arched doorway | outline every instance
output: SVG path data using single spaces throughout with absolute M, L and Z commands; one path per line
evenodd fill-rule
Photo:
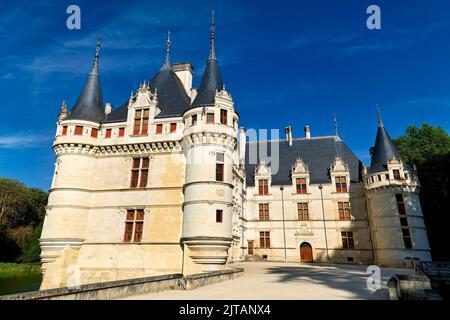
M 302 242 L 300 246 L 300 254 L 301 262 L 313 262 L 313 257 L 312 246 L 307 242 Z

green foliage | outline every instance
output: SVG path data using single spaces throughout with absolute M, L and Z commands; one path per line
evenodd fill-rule
M 48 196 L 46 192 L 35 188 L 28 188 L 23 184 L 15 180 L 0 178 L 0 261 L 28 263 L 39 261 L 40 250 L 39 241 L 43 223 Z
M 398 138 L 394 140 L 404 162 L 416 166 L 421 186 L 421 199 L 422 209 L 428 230 L 428 235 L 432 251 L 433 259 L 437 260 L 450 261 L 450 252 L 447 246 L 447 242 L 442 240 L 444 236 L 448 233 L 448 227 L 450 220 L 448 213 L 450 212 L 449 202 L 450 150 L 450 136 L 440 127 L 434 127 L 424 123 L 421 128 L 414 126 L 409 126 L 406 130 L 406 135 Z

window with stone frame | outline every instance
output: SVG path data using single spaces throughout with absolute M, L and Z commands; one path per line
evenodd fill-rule
M 121 137 L 123 137 L 125 133 L 125 129 L 126 128 L 123 127 L 119 128 L 118 136 Z
M 354 243 L 353 232 L 346 231 L 342 231 L 341 234 L 343 248 L 348 249 L 354 249 Z
M 218 152 L 216 154 L 216 181 L 224 181 L 224 153 Z
M 393 175 L 395 180 L 401 180 L 400 171 L 396 169 L 393 170 Z
M 223 210 L 216 210 L 216 223 L 222 223 L 223 221 Z
M 221 124 L 225 124 L 226 126 L 227 122 L 227 117 L 228 113 L 227 110 L 221 109 L 220 112 L 220 122 Z
M 139 210 L 127 210 L 126 215 L 125 227 L 124 242 L 141 242 L 143 233 L 144 214 L 144 210 L 137 209 Z
M 268 179 L 259 179 L 258 182 L 258 187 L 259 195 L 268 195 Z
M 296 193 L 299 194 L 306 194 L 307 192 L 307 182 L 306 178 L 296 178 Z
M 191 125 L 196 125 L 197 123 L 197 115 L 195 114 L 196 115 L 192 115 L 191 118 Z
M 303 221 L 308 221 L 309 219 L 309 214 L 308 203 L 306 202 L 304 203 L 297 203 L 298 216 L 298 220 Z
M 162 134 L 163 130 L 163 124 L 158 124 L 156 125 L 156 129 L 155 133 L 158 134 Z
M 269 221 L 269 204 L 267 203 L 263 203 L 265 204 L 259 204 L 259 220 L 264 221 Z
M 402 233 L 404 244 L 406 249 L 412 249 L 412 243 L 410 231 L 408 228 L 402 228 Z
M 261 231 L 260 234 L 260 248 L 270 248 L 270 232 L 266 231 Z
M 170 126 L 170 133 L 176 132 L 177 128 L 177 123 L 171 123 Z
M 83 133 L 83 126 L 77 126 L 76 125 L 74 134 L 77 135 L 82 135 Z
M 63 136 L 67 135 L 67 132 L 68 126 L 63 126 L 62 130 L 62 134 Z
M 342 220 L 351 220 L 350 203 L 348 202 L 338 202 L 338 207 L 339 219 Z
M 133 160 L 131 172 L 131 178 L 130 187 L 132 188 L 136 188 L 138 187 L 142 188 L 147 186 L 148 179 L 149 163 L 149 158 L 134 158 Z
M 148 132 L 149 118 L 149 108 L 144 108 L 142 109 L 136 109 L 135 111 L 134 124 L 133 134 L 137 135 L 142 134 L 147 134 Z
M 402 194 L 396 194 L 396 201 L 399 215 L 406 215 L 406 211 L 405 206 L 404 199 Z
M 92 128 L 91 133 L 91 137 L 97 138 L 98 136 L 98 129 L 96 128 Z
M 209 112 L 209 113 L 206 114 L 206 123 L 214 123 L 214 113 Z
M 105 136 L 105 138 L 111 138 L 112 133 L 112 129 L 106 129 Z
M 336 192 L 341 193 L 346 193 L 347 191 L 347 180 L 345 176 L 338 176 L 334 178 L 336 179 L 335 180 Z

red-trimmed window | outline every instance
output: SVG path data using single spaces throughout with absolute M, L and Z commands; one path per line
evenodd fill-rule
M 125 226 L 124 242 L 141 242 L 143 233 L 144 214 L 144 210 L 127 210 Z
M 134 158 L 133 161 L 131 172 L 131 178 L 130 187 L 133 188 L 137 188 L 138 186 L 142 188 L 147 186 L 148 179 L 149 163 L 149 158 Z
M 221 124 L 225 124 L 226 126 L 227 122 L 227 110 L 221 109 L 220 112 L 220 120 Z
M 259 190 L 259 194 L 262 195 L 268 195 L 268 180 L 266 179 L 260 179 L 258 183 Z
M 350 206 L 349 202 L 338 202 L 338 206 L 339 218 L 341 220 L 351 220 Z
M 222 223 L 223 221 L 223 210 L 216 210 L 216 223 Z
M 401 180 L 400 171 L 396 169 L 394 170 L 393 171 L 393 175 L 395 180 Z
M 170 131 L 171 133 L 176 131 L 177 127 L 177 123 L 171 123 L 170 126 Z
M 122 127 L 118 129 L 120 130 L 119 131 L 118 135 L 119 137 L 123 137 L 125 133 L 125 129 L 126 128 Z
M 91 133 L 91 137 L 97 138 L 98 136 L 98 129 L 94 128 L 92 128 Z
M 263 248 L 270 248 L 270 232 L 266 231 L 261 231 L 260 234 L 260 247 Z
M 67 135 L 67 131 L 68 127 L 67 126 L 63 126 L 62 130 L 62 134 L 63 136 Z
M 73 134 L 78 135 L 82 135 L 83 133 L 83 126 L 76 126 L 75 129 L 75 133 Z
M 335 177 L 336 192 L 340 193 L 344 193 L 347 192 L 347 186 L 346 177 L 344 176 L 337 176 L 339 177 Z
M 163 128 L 163 124 L 157 124 L 156 127 L 156 134 L 162 134 Z
M 269 204 L 265 203 L 266 204 L 259 204 L 259 220 L 264 221 L 269 221 Z
M 138 134 L 147 134 L 148 130 L 149 118 L 149 111 L 148 107 L 143 109 L 137 109 L 135 112 L 134 125 L 133 134 L 137 135 Z
M 214 113 L 207 113 L 206 116 L 206 123 L 214 123 Z
M 297 204 L 298 214 L 298 220 L 303 221 L 307 221 L 309 220 L 309 216 L 308 203 L 299 203 Z
M 307 192 L 306 178 L 296 178 L 296 190 L 297 194 L 306 194 Z
M 349 232 L 346 231 L 342 232 L 341 231 L 341 236 L 342 240 L 343 248 L 348 249 L 354 249 L 354 243 L 353 232 Z
M 216 181 L 224 181 L 224 153 L 217 152 L 216 155 Z
M 106 129 L 105 138 L 111 138 L 112 130 L 113 129 Z

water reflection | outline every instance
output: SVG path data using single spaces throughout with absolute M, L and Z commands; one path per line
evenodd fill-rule
M 39 289 L 42 278 L 41 272 L 25 272 L 10 271 L 6 272 L 0 272 L 0 295 L 10 294 L 29 291 L 34 291 Z

